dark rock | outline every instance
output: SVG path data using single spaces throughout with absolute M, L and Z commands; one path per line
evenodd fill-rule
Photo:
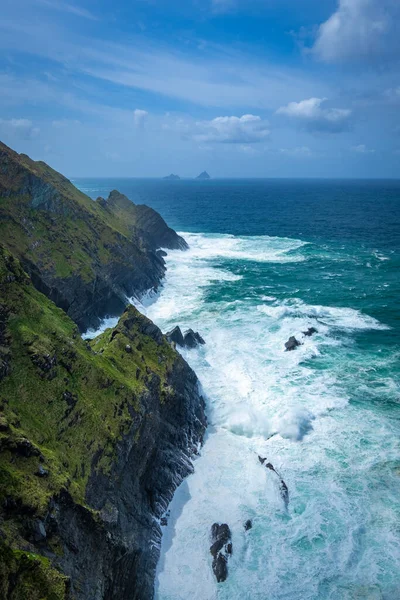
M 158 256 L 163 257 L 161 258 L 166 258 L 164 257 L 168 256 L 167 252 L 163 251 L 165 250 L 160 249 L 159 248 L 156 252 Z
M 160 521 L 161 526 L 166 526 L 168 525 L 168 521 L 166 517 L 162 517 Z
M 201 180 L 207 180 L 211 179 L 210 175 L 205 171 L 203 171 L 203 172 L 199 174 L 196 178 L 196 179 Z
M 180 176 L 175 174 L 171 174 L 162 178 L 165 180 L 180 180 Z
M 289 500 L 289 492 L 288 488 L 286 484 L 280 475 L 276 470 L 272 464 L 268 462 L 266 462 L 267 458 L 262 458 L 258 456 L 260 463 L 263 464 L 265 463 L 265 467 L 270 470 L 272 471 L 278 476 L 279 480 L 279 486 L 280 494 L 284 502 L 285 506 L 285 508 L 288 508 Z
M 245 522 L 244 527 L 245 531 L 247 531 L 251 529 L 252 527 L 252 521 L 250 519 Z
M 205 343 L 204 339 L 201 337 L 199 333 L 195 332 L 191 329 L 189 329 L 184 333 L 183 338 L 183 345 L 188 348 L 194 348 L 198 346 L 199 345 L 204 345 Z
M 211 530 L 211 538 L 212 544 L 210 548 L 210 552 L 213 557 L 212 566 L 217 582 L 222 582 L 226 580 L 228 573 L 228 569 L 227 564 L 228 558 L 232 553 L 231 532 L 229 526 L 226 524 L 213 523 Z
M 34 521 L 32 529 L 32 535 L 35 542 L 40 542 L 46 539 L 47 535 L 44 523 L 40 520 L 38 519 Z
M 50 472 L 41 465 L 39 465 L 38 469 L 35 473 L 36 476 L 41 477 L 48 477 Z
M 310 337 L 311 336 L 315 333 L 318 333 L 318 330 L 316 328 L 312 327 L 311 327 L 307 329 L 309 330 L 303 332 L 303 335 L 306 336 Z
M 179 326 L 175 326 L 174 329 L 167 333 L 166 336 L 167 340 L 171 343 L 174 343 L 182 347 L 184 346 L 184 339 L 183 335 Z
M 128 353 L 132 353 L 132 347 L 130 345 L 126 345 L 125 347 L 125 351 Z
M 292 351 L 296 349 L 297 347 L 301 345 L 299 341 L 293 336 L 291 336 L 287 342 L 285 344 L 286 351 Z

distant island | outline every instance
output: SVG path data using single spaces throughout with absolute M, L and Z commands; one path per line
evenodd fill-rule
M 171 174 L 162 178 L 165 180 L 180 180 L 180 176 L 175 174 Z
M 204 170 L 201 174 L 196 177 L 196 179 L 203 180 L 207 180 L 211 179 L 210 175 L 205 171 Z

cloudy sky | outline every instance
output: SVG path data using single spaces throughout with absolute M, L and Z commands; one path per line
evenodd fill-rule
M 205 169 L 217 177 L 400 177 L 400 0 L 112 0 L 3 0 L 0 24 L 0 139 L 19 151 L 46 161 L 68 176 L 162 176 L 171 172 L 190 177 Z

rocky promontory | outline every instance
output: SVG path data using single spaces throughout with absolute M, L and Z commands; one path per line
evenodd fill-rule
M 0 597 L 9 600 L 151 600 L 161 540 L 160 520 L 178 484 L 193 470 L 192 459 L 200 447 L 206 427 L 205 407 L 196 375 L 155 324 L 127 303 L 127 298 L 157 287 L 165 274 L 164 248 L 186 250 L 187 244 L 152 208 L 134 204 L 116 190 L 95 202 L 75 188 L 71 182 L 44 163 L 35 162 L 0 143 Z M 82 339 L 80 331 L 97 326 L 104 315 L 120 315 L 118 325 L 90 341 Z
M 206 424 L 203 401 L 195 374 L 153 323 L 131 306 L 122 315 L 117 326 L 89 342 L 82 339 L 74 322 L 50 300 L 37 290 L 17 259 L 0 245 L 0 329 L 2 360 L 5 365 L 0 377 L 0 597 L 5 599 L 54 600 L 150 600 L 153 596 L 153 585 L 161 535 L 159 521 L 180 481 L 193 470 L 191 459 L 202 440 Z
M 82 331 L 90 327 L 97 327 L 104 316 L 120 316 L 129 297 L 139 297 L 150 289 L 157 289 L 165 273 L 165 263 L 157 248 L 186 249 L 187 243 L 171 229 L 157 212 L 144 205 L 136 205 L 117 191 L 112 192 L 107 200 L 100 198 L 94 201 L 74 187 L 70 181 L 41 161 L 36 162 L 0 143 L 0 240 L 19 260 L 37 288 L 50 298 L 74 320 Z

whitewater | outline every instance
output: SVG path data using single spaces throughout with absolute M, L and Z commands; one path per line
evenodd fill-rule
M 198 375 L 207 402 L 209 425 L 207 435 L 191 476 L 180 485 L 169 508 L 168 523 L 164 530 L 155 590 L 157 600 L 272 599 L 394 599 L 400 597 L 399 474 L 399 423 L 387 419 L 380 411 L 362 410 L 350 401 L 352 385 L 363 386 L 363 371 L 375 366 L 361 363 L 353 339 L 358 332 L 388 330 L 385 324 L 353 308 L 307 304 L 297 296 L 298 289 L 280 285 L 260 276 L 259 265 L 268 264 L 281 273 L 310 259 L 307 241 L 286 238 L 182 233 L 191 248 L 186 252 L 168 252 L 166 281 L 159 296 L 139 307 L 166 332 L 176 325 L 201 332 L 207 345 L 181 352 Z M 218 585 L 212 572 L 209 535 L 212 522 L 228 523 L 232 531 L 233 549 L 227 581 Z M 288 484 L 290 499 L 287 511 L 280 497 L 278 477 L 261 466 L 257 456 L 267 457 Z M 303 343 L 295 352 L 284 352 L 284 342 L 293 334 Z M 381 385 L 387 393 L 399 392 L 390 376 Z M 243 281 L 253 269 L 257 285 L 247 287 Z M 318 331 L 313 337 L 304 337 L 303 332 L 314 326 Z M 245 532 L 244 523 L 251 518 L 253 528 Z M 323 248 L 318 259 L 323 260 Z

